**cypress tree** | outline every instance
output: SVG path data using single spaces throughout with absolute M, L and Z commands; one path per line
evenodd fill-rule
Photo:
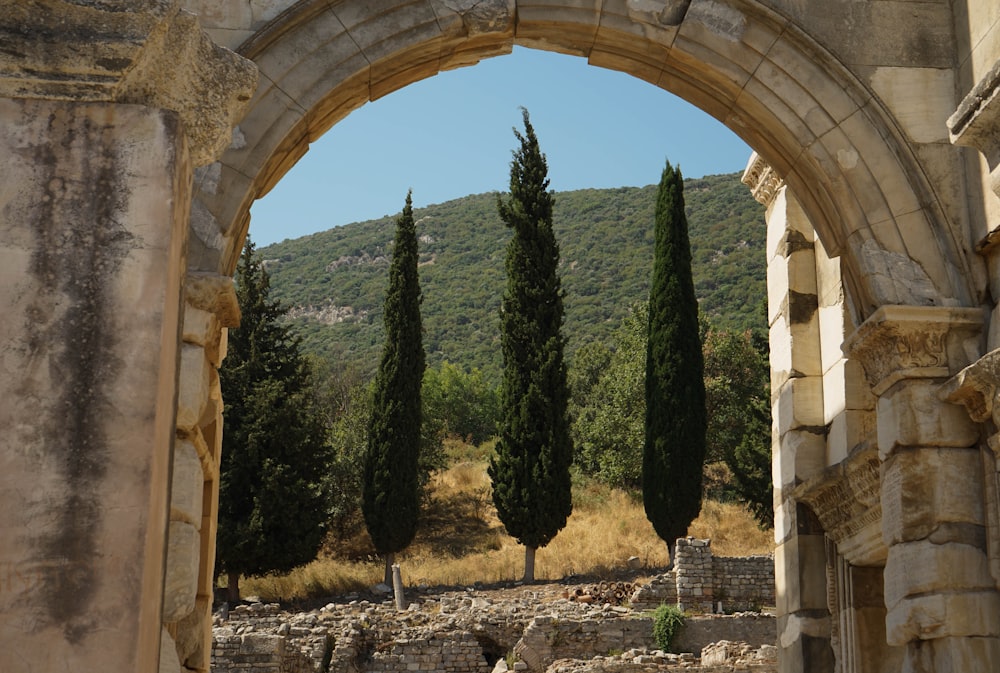
M 362 510 L 366 526 L 376 550 L 385 556 L 387 584 L 396 553 L 406 548 L 415 535 L 419 513 L 419 460 L 421 436 L 421 388 L 425 365 L 420 310 L 421 295 L 418 276 L 418 244 L 412 210 L 411 193 L 407 193 L 403 214 L 398 218 L 387 293 L 384 304 L 384 316 L 386 335 L 382 356 L 374 384 L 367 448 L 363 461 Z
M 493 500 L 507 532 L 525 547 L 525 582 L 534 582 L 534 552 L 549 543 L 564 526 L 572 510 L 570 470 L 572 451 L 567 412 L 568 397 L 561 331 L 563 320 L 563 295 L 557 271 L 559 251 L 552 228 L 552 195 L 548 190 L 547 166 L 526 110 L 522 109 L 525 135 L 513 130 L 520 144 L 511 164 L 509 200 L 498 197 L 499 216 L 514 233 L 506 252 L 507 281 L 501 307 L 501 346 L 504 365 L 501 395 L 501 418 L 498 441 L 488 469 L 493 485 Z
M 706 417 L 703 355 L 699 336 L 698 309 L 691 272 L 691 258 L 680 168 L 673 168 L 668 160 L 659 184 L 655 214 L 655 244 L 653 276 L 650 293 L 645 388 L 646 405 L 642 484 L 645 511 L 658 536 L 667 542 L 672 565 L 675 539 L 683 536 L 700 511 L 702 495 L 702 475 L 706 442 Z
M 240 327 L 229 331 L 228 353 L 219 372 L 225 406 L 216 561 L 220 572 L 228 575 L 230 601 L 239 599 L 238 576 L 283 572 L 313 560 L 324 537 L 330 504 L 323 477 L 330 460 L 322 418 L 316 401 L 311 370 L 301 354 L 298 338 L 280 320 L 285 310 L 270 296 L 269 276 L 255 256 L 254 244 L 248 238 L 237 267 L 237 295 L 242 313 Z

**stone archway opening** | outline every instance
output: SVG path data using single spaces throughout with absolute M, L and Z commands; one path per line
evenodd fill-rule
M 292 8 L 240 47 L 261 69 L 263 80 L 238 131 L 239 142 L 211 169 L 210 192 L 197 195 L 193 231 L 205 231 L 224 246 L 202 246 L 193 263 L 227 275 L 249 225 L 248 204 L 270 189 L 318 136 L 356 108 L 419 79 L 510 51 L 514 44 L 584 57 L 590 64 L 629 74 L 680 96 L 724 123 L 760 153 L 760 197 L 766 204 L 781 191 L 777 231 L 769 240 L 769 316 L 774 350 L 784 357 L 775 382 L 776 448 L 786 444 L 776 482 L 778 567 L 793 583 L 782 606 L 782 638 L 791 659 L 819 672 L 831 662 L 818 643 L 829 619 L 816 616 L 826 608 L 799 589 L 825 582 L 824 566 L 805 562 L 823 557 L 823 534 L 800 534 L 797 484 L 816 477 L 854 451 L 873 430 L 874 403 L 870 393 L 850 396 L 844 391 L 866 388 L 860 367 L 840 353 L 841 340 L 882 304 L 964 305 L 974 296 L 964 246 L 947 211 L 935 205 L 936 195 L 901 126 L 846 65 L 787 17 L 755 1 L 733 0 L 722 2 L 679 2 L 654 10 L 636 5 L 557 9 L 495 3 L 488 7 L 391 5 L 374 13 L 348 1 L 322 12 Z M 879 527 L 868 524 L 860 536 L 877 536 Z M 878 548 L 873 563 L 884 563 L 884 548 Z
M 998 211 L 985 189 L 996 152 L 997 18 L 991 2 L 865 3 L 833 0 L 819 8 L 793 0 L 668 0 L 660 3 L 431 0 L 309 2 L 210 0 L 176 2 L 140 3 L 132 7 L 44 0 L 17 3 L 0 17 L 7 48 L 0 57 L 0 139 L 9 180 L 0 191 L 7 320 L 2 326 L 1 428 L 12 428 L 0 492 L 9 540 L 0 559 L 10 571 L 0 601 L 1 668 L 64 666 L 144 671 L 157 667 L 156 653 L 179 655 L 162 670 L 208 668 L 205 574 L 210 575 L 222 406 L 215 370 L 225 351 L 225 330 L 237 322 L 230 277 L 248 227 L 248 211 L 326 129 L 366 102 L 441 71 L 509 52 L 514 44 L 572 54 L 670 90 L 725 123 L 760 153 L 809 223 L 813 246 L 782 226 L 771 294 L 780 306 L 810 309 L 808 265 L 792 259 L 804 250 L 838 268 L 837 298 L 816 297 L 814 315 L 842 313 L 843 338 L 813 341 L 799 320 L 775 320 L 771 331 L 792 349 L 789 376 L 773 402 L 788 431 L 776 444 L 792 475 L 790 506 L 811 497 L 825 536 L 841 530 L 852 548 L 835 541 L 844 557 L 878 549 L 845 509 L 823 507 L 825 491 L 835 506 L 857 483 L 872 484 L 876 462 L 885 566 L 886 641 L 903 649 L 904 670 L 994 670 L 1000 658 L 1000 599 L 996 553 L 996 462 L 979 423 L 990 418 L 997 375 L 983 352 L 998 342 L 994 329 L 985 338 L 983 305 L 992 308 L 984 265 L 971 248 L 993 260 L 996 235 L 974 216 Z M 828 647 L 828 612 L 804 606 L 789 583 L 781 634 L 783 671 L 811 670 L 812 653 Z M 824 553 L 794 516 L 788 516 L 776 555 L 788 578 Z M 855 433 L 825 416 L 831 399 L 860 419 Z M 991 166 L 977 165 L 951 146 L 951 140 L 983 146 Z M 92 576 L 89 601 L 59 602 L 65 590 Z M 824 351 L 834 341 L 849 354 L 825 369 Z M 956 91 L 972 91 L 952 118 L 950 138 L 943 122 L 956 108 Z M 85 484 L 70 468 L 87 447 Z M 247 109 L 220 156 L 242 97 Z M 240 60 L 208 40 L 203 30 L 244 57 Z M 64 430 L 68 410 L 86 422 Z M 849 439 L 842 447 L 829 444 L 835 430 Z M 957 498 L 953 483 L 971 485 Z

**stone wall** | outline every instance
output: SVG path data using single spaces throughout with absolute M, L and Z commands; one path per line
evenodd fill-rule
M 652 609 L 663 603 L 680 605 L 686 610 L 703 613 L 753 611 L 775 604 L 774 560 L 770 555 L 743 557 L 714 557 L 711 552 L 710 540 L 689 539 L 677 539 L 674 569 L 655 578 L 637 589 L 630 600 L 633 609 Z

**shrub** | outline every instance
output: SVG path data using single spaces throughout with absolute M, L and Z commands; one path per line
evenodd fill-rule
M 655 611 L 653 617 L 653 635 L 654 641 L 659 649 L 665 652 L 670 652 L 674 640 L 684 624 L 684 614 L 677 605 L 661 604 Z

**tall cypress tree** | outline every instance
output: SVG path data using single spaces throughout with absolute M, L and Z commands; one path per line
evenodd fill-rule
M 654 267 L 650 295 L 645 387 L 646 405 L 642 484 L 645 511 L 659 537 L 667 542 L 672 564 L 676 538 L 683 536 L 700 511 L 702 495 L 702 475 L 706 443 L 706 417 L 703 355 L 699 337 L 698 308 L 692 277 L 690 249 L 684 203 L 682 175 L 668 161 L 661 177 L 656 202 Z
M 501 306 L 501 344 L 504 366 L 501 396 L 502 409 L 499 438 L 488 470 L 493 486 L 493 500 L 507 532 L 525 546 L 525 582 L 533 582 L 535 549 L 547 545 L 564 526 L 572 510 L 570 470 L 572 451 L 567 412 L 568 397 L 561 331 L 563 320 L 562 290 L 557 271 L 559 252 L 552 228 L 552 195 L 548 190 L 547 166 L 526 110 L 522 109 L 525 134 L 514 131 L 520 145 L 510 166 L 510 199 L 497 198 L 500 218 L 515 232 L 507 248 L 506 264 L 507 282 Z
M 396 553 L 406 548 L 415 535 L 419 513 L 419 452 L 421 437 L 421 386 L 425 366 L 420 309 L 421 295 L 418 276 L 418 244 L 412 210 L 411 193 L 408 192 L 402 214 L 397 221 L 396 235 L 389 275 L 389 285 L 384 304 L 386 336 L 380 365 L 375 379 L 367 449 L 363 462 L 362 510 L 367 529 L 377 551 L 385 556 L 387 583 Z
M 237 295 L 242 313 L 240 327 L 229 331 L 228 353 L 219 372 L 225 405 L 217 545 L 218 570 L 228 575 L 230 600 L 239 599 L 238 576 L 283 572 L 313 560 L 323 539 L 329 514 L 329 501 L 323 478 L 330 459 L 321 415 L 316 403 L 311 371 L 300 352 L 299 341 L 280 320 L 285 310 L 270 296 L 269 276 L 255 256 L 253 244 L 248 238 L 237 267 Z

